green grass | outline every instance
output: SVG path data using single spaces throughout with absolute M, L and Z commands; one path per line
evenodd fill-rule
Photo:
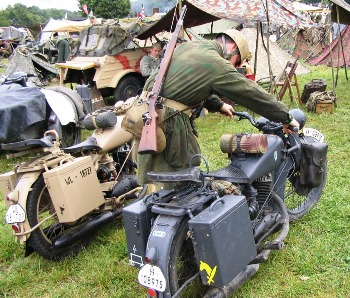
M 292 224 L 283 250 L 272 252 L 267 262 L 261 265 L 258 273 L 240 288 L 232 297 L 271 298 L 282 297 L 350 297 L 350 205 L 349 201 L 350 161 L 348 157 L 350 150 L 350 138 L 348 132 L 350 99 L 349 92 L 349 82 L 345 80 L 344 70 L 340 70 L 340 75 L 337 88 L 338 104 L 333 114 L 324 114 L 318 115 L 307 112 L 307 126 L 316 128 L 323 132 L 329 145 L 328 158 L 328 178 L 326 188 L 319 204 L 311 212 L 298 222 Z M 90 245 L 76 257 L 57 263 L 45 260 L 34 253 L 25 259 L 22 247 L 13 240 L 11 228 L 5 224 L 3 219 L 6 211 L 4 202 L 0 200 L 0 297 L 145 297 L 145 290 L 137 284 L 137 270 L 128 265 L 127 252 L 122 219 L 115 222 L 98 233 Z M 218 148 L 221 134 L 255 130 L 246 122 L 239 122 L 214 113 L 197 120 L 202 152 L 208 159 L 212 170 L 226 164 L 226 157 Z M 314 67 L 311 74 L 297 77 L 302 90 L 305 83 L 315 78 L 325 78 L 328 84 L 328 90 L 332 90 L 331 69 L 324 67 Z M 13 162 L 0 155 L 0 172 L 10 170 Z M 296 107 L 295 102 L 290 103 L 286 95 L 284 102 L 291 108 Z

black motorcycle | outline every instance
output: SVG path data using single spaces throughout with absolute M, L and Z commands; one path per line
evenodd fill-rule
M 191 166 L 187 170 L 169 173 L 148 173 L 148 179 L 155 182 L 168 183 L 173 186 L 171 190 L 164 189 L 147 195 L 144 199 L 125 208 L 123 212 L 130 264 L 139 268 L 138 282 L 147 288 L 149 297 L 226 297 L 257 271 L 260 263 L 266 262 L 271 251 L 282 249 L 289 230 L 289 223 L 299 219 L 312 209 L 320 199 L 326 181 L 327 165 L 327 145 L 324 141 L 324 136 L 317 130 L 304 127 L 306 120 L 305 114 L 299 108 L 291 111 L 294 117 L 300 124 L 300 132 L 285 134 L 282 124 L 273 122 L 261 117 L 256 122 L 251 115 L 245 112 L 234 112 L 241 119 L 246 119 L 263 134 L 244 133 L 222 135 L 220 142 L 221 151 L 228 154 L 230 161 L 226 167 L 210 172 L 208 162 L 202 155 L 192 157 L 203 159 L 206 165 L 206 172 Z
M 22 72 L 16 72 L 9 76 L 0 78 L 0 119 L 2 124 L 0 128 L 0 141 L 1 149 L 7 150 L 6 144 L 18 142 L 32 139 L 41 138 L 46 131 L 51 130 L 55 130 L 58 134 L 60 138 L 62 147 L 68 147 L 77 144 L 81 141 L 81 128 L 80 121 L 87 113 L 84 103 L 78 93 L 68 88 L 61 86 L 45 88 L 40 88 L 33 86 L 28 86 L 27 82 L 29 78 L 35 77 L 35 75 Z

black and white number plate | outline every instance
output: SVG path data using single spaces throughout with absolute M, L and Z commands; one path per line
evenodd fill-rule
M 142 285 L 146 287 L 151 288 L 157 291 L 164 292 L 166 288 L 166 281 L 164 276 L 160 268 L 156 266 L 153 266 L 149 264 L 145 264 L 140 270 L 138 274 L 138 282 Z

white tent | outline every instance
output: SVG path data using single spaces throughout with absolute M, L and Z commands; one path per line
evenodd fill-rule
M 41 34 L 40 41 L 45 41 L 50 38 L 52 32 L 58 32 L 64 34 L 78 33 L 85 27 L 90 24 L 90 23 L 89 19 L 88 19 L 81 21 L 73 21 L 62 19 L 64 20 L 58 20 L 50 19 L 49 21 L 43 29 Z

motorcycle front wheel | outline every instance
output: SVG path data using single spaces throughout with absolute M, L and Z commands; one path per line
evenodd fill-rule
M 53 247 L 53 239 L 60 236 L 80 224 L 80 222 L 73 225 L 61 224 L 58 220 L 50 195 L 46 186 L 42 174 L 33 185 L 32 190 L 29 194 L 27 200 L 27 215 L 30 226 L 32 228 L 45 219 L 47 220 L 39 226 L 39 227 L 32 231 L 27 243 L 31 248 L 44 258 L 54 261 L 60 261 L 66 257 L 75 255 L 85 247 L 91 241 L 91 236 L 83 239 L 79 239 L 68 247 L 58 249 Z
M 198 274 L 199 270 L 195 257 L 194 249 L 190 235 L 188 224 L 188 218 L 184 218 L 181 222 L 173 239 L 169 256 L 168 270 L 169 274 L 169 284 L 171 295 L 174 295 L 184 283 L 197 274 L 198 275 L 181 293 L 181 297 L 203 297 L 208 288 L 202 284 L 201 280 Z
M 322 180 L 320 185 L 315 188 L 303 190 L 301 195 L 300 192 L 300 183 L 299 185 L 300 177 L 300 172 L 296 171 L 290 176 L 286 184 L 285 193 L 285 197 L 284 201 L 286 205 L 289 216 L 290 222 L 296 221 L 302 217 L 310 211 L 317 204 L 321 197 L 323 190 L 325 186 L 327 174 L 327 163 L 323 171 Z

